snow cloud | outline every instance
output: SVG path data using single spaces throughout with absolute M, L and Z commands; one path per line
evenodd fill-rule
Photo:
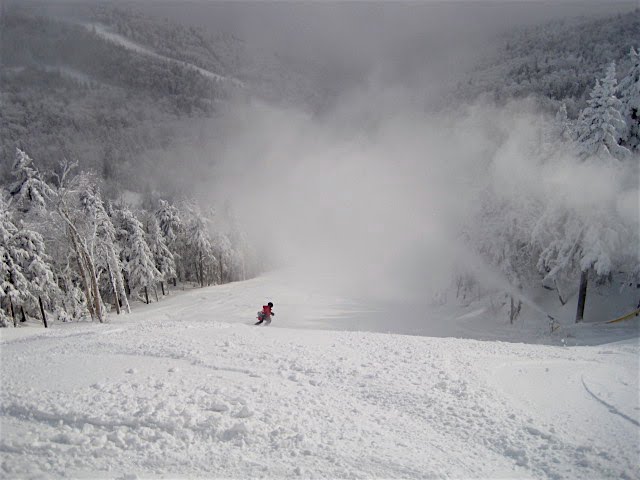
M 565 151 L 555 151 L 554 168 L 547 166 L 540 151 L 540 140 L 546 119 L 527 102 L 518 102 L 503 107 L 481 104 L 463 107 L 452 113 L 426 113 L 407 90 L 371 85 L 369 89 L 340 102 L 340 107 L 320 117 L 258 103 L 240 106 L 221 126 L 225 147 L 215 151 L 216 164 L 208 188 L 217 204 L 229 200 L 256 243 L 282 264 L 292 264 L 304 270 L 310 278 L 326 279 L 339 291 L 386 300 L 415 299 L 431 300 L 432 295 L 449 284 L 455 265 L 472 260 L 460 237 L 483 189 L 498 191 L 510 202 L 535 206 L 545 202 L 565 202 L 568 207 L 587 216 L 593 208 L 618 210 L 627 225 L 637 223 L 638 209 L 629 198 L 638 198 L 637 185 L 625 185 L 629 178 L 620 164 L 602 165 L 585 164 Z

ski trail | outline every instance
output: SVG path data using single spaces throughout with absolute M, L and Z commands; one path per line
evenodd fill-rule
M 83 26 L 104 39 L 117 44 L 123 47 L 141 54 L 165 61 L 171 62 L 187 68 L 194 69 L 204 76 L 218 82 L 228 82 L 237 87 L 245 87 L 243 82 L 232 77 L 228 77 L 218 74 L 197 66 L 191 63 L 165 56 L 158 53 L 142 45 L 114 32 L 108 30 L 106 26 L 98 23 L 84 23 Z
M 589 395 L 597 401 L 603 405 L 608 408 L 609 412 L 619 416 L 639 427 L 640 427 L 640 423 L 634 419 L 621 412 L 614 406 L 605 401 L 593 393 L 588 387 L 584 380 L 584 376 L 581 377 L 582 384 Z

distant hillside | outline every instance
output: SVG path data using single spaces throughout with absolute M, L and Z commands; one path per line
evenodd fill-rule
M 265 56 L 258 59 L 245 52 L 242 42 L 232 37 L 210 38 L 198 30 L 166 22 L 155 22 L 137 13 L 118 9 L 79 7 L 75 16 L 46 17 L 39 14 L 40 9 L 15 6 L 6 11 L 0 20 L 0 56 L 2 67 L 0 74 L 0 172 L 5 179 L 17 146 L 25 148 L 43 170 L 51 170 L 64 158 L 78 160 L 81 169 L 94 169 L 109 183 L 132 189 L 144 186 L 154 159 L 142 158 L 145 152 L 168 150 L 175 142 L 188 143 L 203 132 L 191 129 L 191 120 L 215 116 L 233 96 L 258 96 L 277 102 L 304 99 L 313 96 L 302 90 L 311 88 L 279 66 L 278 58 Z
M 183 118 L 209 116 L 217 109 L 216 104 L 230 97 L 225 87 L 194 70 L 169 61 L 141 54 L 106 40 L 84 26 L 19 12 L 11 11 L 2 18 L 2 41 L 0 47 L 3 68 L 0 74 L 2 108 L 0 112 L 0 152 L 4 172 L 12 160 L 16 145 L 22 145 L 45 168 L 51 168 L 63 157 L 77 159 L 82 167 L 95 169 L 108 180 L 125 180 L 135 173 L 135 159 L 143 150 L 171 143 L 175 123 Z
M 180 61 L 186 62 L 223 77 L 235 75 L 239 70 L 242 43 L 234 37 L 221 35 L 216 37 L 209 36 L 200 30 L 193 27 L 189 28 L 169 21 L 159 22 L 137 11 L 100 6 L 91 10 L 89 17 L 91 21 L 104 25 L 110 30 L 132 41 L 148 47 L 157 54 Z
M 459 84 L 455 94 L 458 98 L 471 99 L 483 94 L 489 94 L 497 100 L 534 95 L 541 99 L 543 103 L 554 109 L 560 101 L 565 101 L 570 115 L 575 116 L 584 105 L 597 77 L 602 77 L 609 63 L 614 60 L 620 67 L 618 71 L 626 70 L 627 55 L 631 46 L 640 47 L 640 8 L 628 14 L 596 19 L 583 18 L 572 20 L 561 20 L 538 26 L 515 31 L 501 39 L 501 47 L 493 57 L 485 61 L 466 79 Z
M 327 93 L 303 72 L 315 72 L 321 68 L 309 60 L 302 66 L 300 60 L 293 60 L 284 57 L 277 52 L 271 52 L 258 45 L 251 45 L 233 36 L 220 34 L 212 35 L 198 28 L 190 27 L 171 22 L 167 19 L 157 20 L 133 8 L 122 9 L 102 6 L 90 9 L 83 17 L 93 22 L 98 22 L 119 35 L 145 46 L 157 53 L 176 60 L 185 61 L 226 78 L 236 85 L 240 84 L 245 87 L 244 93 L 278 103 L 287 103 L 305 107 L 318 108 L 326 98 Z

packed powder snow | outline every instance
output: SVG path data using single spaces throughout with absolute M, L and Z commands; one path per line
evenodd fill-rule
M 110 316 L 110 324 L 57 324 L 48 330 L 32 327 L 1 329 L 1 471 L 4 478 L 315 478 L 638 478 L 640 415 L 637 339 L 596 346 L 569 347 L 316 329 L 312 318 L 329 317 L 345 307 L 338 299 L 292 289 L 281 277 L 271 275 L 245 282 L 180 292 L 150 306 L 137 305 L 131 316 Z M 269 327 L 253 326 L 255 311 L 266 293 L 278 296 L 278 315 Z

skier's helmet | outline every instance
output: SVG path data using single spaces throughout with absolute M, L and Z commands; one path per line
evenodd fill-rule
M 273 307 L 273 303 L 271 302 L 269 302 L 268 305 L 269 307 Z

